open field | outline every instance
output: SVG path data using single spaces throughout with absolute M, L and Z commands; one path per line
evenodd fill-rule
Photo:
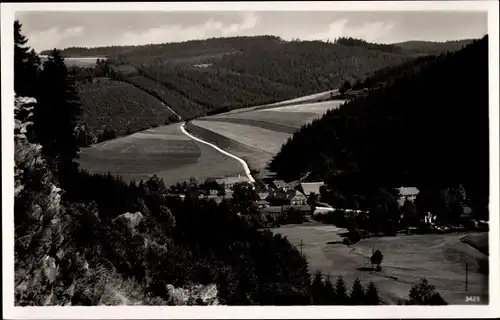
M 143 131 L 101 143 L 89 148 L 82 149 L 79 162 L 82 168 L 94 173 L 110 173 L 122 176 L 126 180 L 138 180 L 147 178 L 155 173 L 163 178 L 167 185 L 186 180 L 193 176 L 200 180 L 210 177 L 244 174 L 244 170 L 237 161 L 220 153 L 209 146 L 191 140 L 180 132 L 180 123 Z M 304 123 L 318 117 L 328 109 L 340 105 L 339 101 L 330 101 L 317 104 L 307 104 L 262 110 L 234 115 L 208 117 L 188 123 L 186 129 L 201 139 L 212 143 L 246 161 L 251 169 L 258 169 L 263 177 L 268 174 L 265 168 L 267 164 L 278 151 L 282 144 L 291 136 L 294 131 Z M 134 91 L 141 91 L 130 85 L 122 83 L 114 89 L 122 92 L 126 87 Z M 163 111 L 170 111 L 162 104 Z M 92 97 L 88 104 L 95 103 Z M 104 115 L 93 122 L 104 119 Z M 241 123 L 233 123 L 229 121 L 241 121 Z M 122 119 L 118 116 L 113 122 Z M 121 103 L 122 107 L 126 107 L 126 103 Z M 106 110 L 101 108 L 100 114 Z M 138 120 L 146 120 L 139 116 Z
M 267 176 L 266 165 L 280 149 L 282 145 L 297 129 L 319 117 L 330 109 L 339 107 L 343 101 L 325 101 L 327 102 L 301 104 L 290 106 L 278 106 L 273 108 L 234 113 L 230 112 L 207 117 L 200 118 L 189 123 L 187 128 L 203 140 L 213 143 L 225 150 L 245 160 L 251 168 L 259 170 L 262 176 Z
M 350 247 L 340 244 L 329 244 L 329 243 L 343 240 L 341 234 L 347 230 L 333 226 L 314 223 L 300 225 L 288 225 L 273 229 L 273 233 L 279 233 L 288 238 L 292 244 L 298 245 L 303 240 L 303 252 L 308 258 L 312 272 L 318 269 L 335 278 L 341 274 L 350 287 L 357 276 L 363 284 L 373 281 L 379 289 L 382 299 L 391 304 L 396 304 L 398 299 L 407 298 L 411 286 L 418 283 L 421 278 L 426 278 L 441 294 L 449 304 L 465 304 L 465 296 L 481 296 L 481 304 L 487 304 L 488 294 L 488 276 L 480 272 L 478 261 L 488 257 L 460 239 L 469 234 L 439 234 L 372 238 L 364 239 Z M 382 271 L 376 272 L 368 270 L 370 266 L 369 259 L 372 249 L 379 249 L 383 254 Z M 477 239 L 487 239 L 487 233 L 470 233 L 471 237 Z M 468 292 L 465 291 L 465 260 L 468 264 Z
M 338 95 L 338 89 L 334 89 L 336 90 L 327 91 L 314 94 L 306 96 L 302 96 L 297 98 L 282 101 L 270 104 L 263 105 L 259 106 L 244 108 L 232 110 L 224 114 L 244 113 L 245 112 L 260 110 L 271 109 L 277 107 L 295 105 L 306 103 L 312 103 L 319 102 L 326 99 L 330 98 L 332 94 L 334 95 Z
M 339 107 L 344 101 L 328 101 L 316 103 L 299 104 L 290 106 L 281 106 L 268 109 L 252 110 L 253 111 L 234 113 L 226 113 L 198 119 L 200 120 L 219 121 L 235 123 L 245 124 L 279 132 L 283 132 L 293 134 L 297 129 L 313 120 L 322 116 L 327 110 Z
M 286 133 L 273 131 L 249 125 L 231 123 L 216 121 L 201 121 L 195 120 L 191 122 L 197 126 L 207 129 L 236 141 L 244 145 L 270 153 L 274 154 L 278 152 L 282 144 L 290 135 Z
M 81 150 L 79 162 L 82 168 L 92 173 L 110 173 L 122 176 L 126 181 L 145 179 L 155 173 L 162 178 L 167 186 L 194 177 L 201 180 L 214 176 L 223 176 L 245 174 L 242 166 L 235 160 L 222 154 L 211 147 L 191 140 L 180 131 L 180 123 L 169 125 L 147 130 L 101 143 L 89 148 L 85 148 Z
M 65 57 L 65 62 L 67 66 L 77 66 L 84 67 L 97 65 L 96 64 L 97 59 L 105 59 L 107 58 L 99 57 Z M 40 55 L 40 60 L 41 58 L 42 63 L 48 59 L 48 56 L 44 55 Z

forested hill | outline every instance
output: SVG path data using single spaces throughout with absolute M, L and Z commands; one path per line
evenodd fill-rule
M 274 36 L 257 36 L 251 37 L 217 38 L 176 43 L 156 44 L 140 46 L 107 47 L 95 48 L 69 48 L 62 51 L 63 56 L 108 56 L 107 65 L 118 67 L 112 74 L 120 80 L 130 83 L 155 96 L 186 119 L 238 108 L 270 103 L 337 88 L 346 80 L 355 82 L 382 68 L 394 66 L 410 60 L 419 54 L 395 46 L 369 43 L 362 40 L 342 38 L 333 43 L 318 41 L 286 41 Z M 447 46 L 443 43 L 442 50 L 447 50 Z M 121 74 L 119 70 L 128 70 Z
M 393 45 L 409 52 L 417 53 L 422 54 L 439 54 L 445 51 L 455 51 L 460 49 L 468 44 L 472 43 L 474 39 L 466 39 L 462 40 L 451 41 L 441 42 L 419 41 L 407 41 L 403 42 L 395 43 Z
M 363 97 L 358 98 L 344 104 L 340 109 L 327 112 L 322 118 L 300 129 L 283 147 L 270 164 L 270 169 L 277 173 L 278 177 L 287 180 L 297 179 L 308 170 L 317 178 L 325 178 L 338 188 L 363 186 L 376 188 L 381 187 L 398 187 L 403 185 L 436 186 L 465 185 L 469 195 L 487 195 L 480 201 L 487 202 L 489 173 L 488 168 L 489 149 L 488 122 L 488 41 L 487 36 L 456 52 L 444 54 L 401 70 L 400 77 Z M 341 183 L 345 177 L 349 177 L 347 186 Z

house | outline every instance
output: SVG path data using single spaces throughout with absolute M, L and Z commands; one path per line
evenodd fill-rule
M 320 195 L 320 189 L 324 184 L 324 182 L 310 182 L 308 183 L 302 183 L 300 184 L 300 188 L 303 194 L 308 197 L 311 193 L 315 193 L 316 195 Z
M 216 196 L 212 195 L 211 195 L 204 197 L 204 200 L 208 201 L 213 200 L 218 204 L 222 203 L 223 197 L 215 195 Z
M 238 175 L 237 177 L 228 177 L 224 178 L 216 179 L 216 182 L 220 185 L 224 184 L 226 190 L 230 189 L 234 188 L 233 187 L 236 183 L 245 182 L 250 182 L 248 178 L 245 176 Z
M 296 190 L 292 190 L 288 189 L 284 190 L 280 188 L 279 190 L 275 190 L 269 193 L 269 195 L 266 199 L 268 202 L 274 205 L 302 205 L 307 204 L 307 197 L 298 191 Z
M 281 189 L 285 190 L 290 189 L 290 186 L 285 181 L 281 180 L 275 180 L 272 182 L 272 186 L 276 189 Z
M 270 203 L 268 201 L 261 199 L 256 202 L 257 206 L 261 209 L 268 207 L 269 207 Z
M 269 196 L 270 192 L 258 192 L 258 195 L 260 200 L 264 200 Z
M 405 204 L 403 203 L 408 200 L 409 201 L 414 202 L 419 192 L 418 188 L 414 187 L 399 187 L 400 197 L 398 201 L 401 206 Z
M 209 191 L 209 195 L 212 196 L 217 196 L 219 194 L 219 190 L 215 190 L 211 189 Z
M 296 190 L 292 190 L 295 192 L 293 192 L 294 194 L 290 201 L 292 205 L 303 205 L 307 204 L 307 197 L 303 194 L 300 192 Z

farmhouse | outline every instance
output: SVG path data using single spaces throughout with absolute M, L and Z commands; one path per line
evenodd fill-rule
M 414 187 L 400 187 L 399 189 L 400 193 L 399 204 L 402 205 L 403 205 L 406 200 L 413 202 L 414 202 L 419 192 L 418 188 Z
M 282 180 L 275 180 L 272 182 L 272 186 L 276 189 L 281 189 L 285 190 L 290 189 L 290 188 L 289 184 Z
M 294 190 L 286 189 L 288 190 L 279 189 L 281 190 L 275 190 L 269 193 L 269 196 L 265 199 L 269 202 L 274 205 L 303 205 L 307 203 L 307 197 L 298 191 Z
M 258 192 L 258 195 L 260 200 L 264 200 L 268 197 L 270 193 L 268 192 Z
M 269 207 L 270 203 L 268 201 L 264 200 L 261 199 L 256 202 L 257 206 L 261 209 L 268 207 Z
M 300 188 L 304 195 L 308 197 L 311 193 L 315 193 L 316 195 L 320 195 L 320 189 L 324 184 L 324 182 L 310 182 L 308 183 L 302 183 L 300 184 Z
M 293 190 L 295 194 L 291 200 L 291 204 L 294 205 L 302 205 L 307 204 L 307 197 L 299 191 Z
M 218 179 L 216 179 L 216 182 L 220 185 L 224 184 L 226 189 L 232 189 L 235 184 L 241 182 L 249 182 L 249 179 L 245 176 L 238 175 L 238 177 L 229 177 Z

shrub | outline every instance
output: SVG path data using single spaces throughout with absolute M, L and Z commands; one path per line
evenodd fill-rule
M 420 283 L 414 286 L 410 289 L 409 298 L 405 304 L 408 305 L 447 305 L 447 303 L 442 297 L 435 289 L 435 285 L 430 285 L 426 279 L 422 279 Z
M 380 250 L 376 250 L 372 255 L 370 259 L 372 265 L 377 265 L 377 271 L 380 271 L 381 269 L 380 263 L 381 264 L 383 260 L 383 255 Z

